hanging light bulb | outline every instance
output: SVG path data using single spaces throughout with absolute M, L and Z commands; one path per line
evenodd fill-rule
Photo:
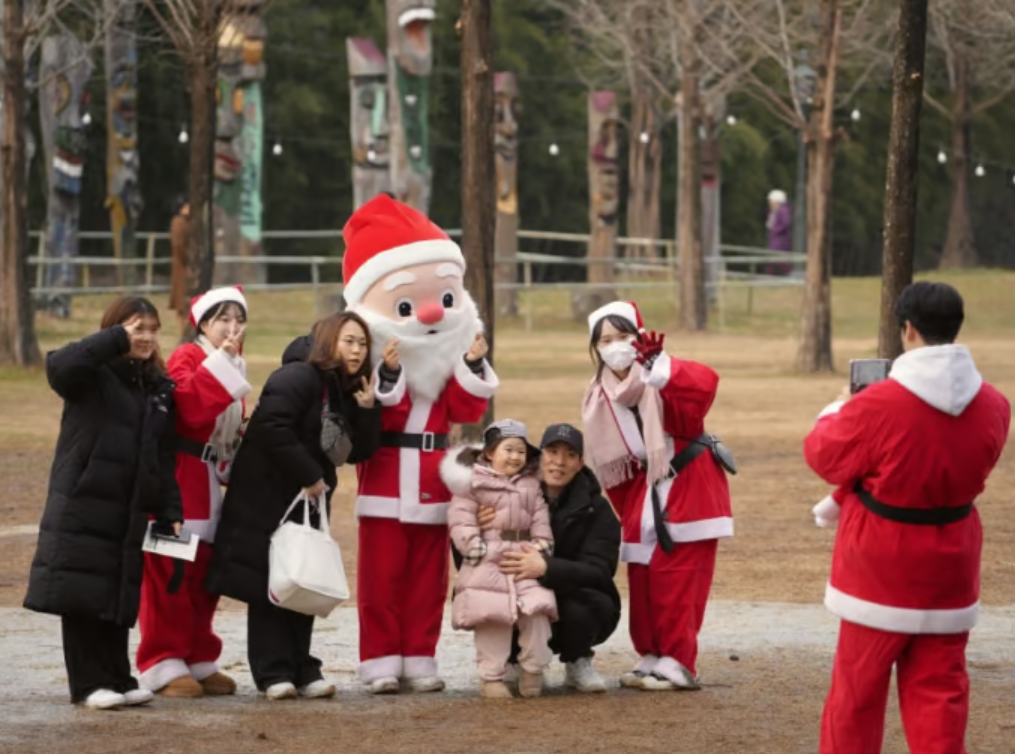
M 859 122 L 861 118 L 861 113 L 858 108 L 854 108 L 851 113 L 850 118 L 855 122 Z
M 92 119 L 89 112 L 85 112 L 82 117 L 82 125 L 86 126 L 90 125 Z
M 944 165 L 947 161 L 947 155 L 943 149 L 939 149 L 939 151 L 937 155 L 937 159 L 938 163 Z
M 985 169 L 982 164 L 978 164 L 974 172 L 977 177 L 984 177 L 985 173 Z
M 737 123 L 737 119 L 735 115 L 729 114 L 726 119 L 726 123 L 731 127 L 735 126 Z
M 642 131 L 639 137 L 640 142 L 644 144 L 648 144 L 650 140 L 650 135 L 646 132 Z
M 371 162 L 375 162 L 377 158 L 377 154 L 375 150 L 371 148 L 367 153 L 367 159 Z
M 412 145 L 409 150 L 410 155 L 415 159 L 419 159 L 422 154 L 422 148 L 418 145 Z
M 185 127 L 182 127 L 178 137 L 179 144 L 184 144 L 188 143 L 189 139 L 189 135 Z
M 280 156 L 283 152 L 283 148 L 280 142 L 277 139 L 273 147 L 272 152 L 274 156 Z
M 549 155 L 556 157 L 559 153 L 559 146 L 555 143 L 551 143 L 549 147 Z

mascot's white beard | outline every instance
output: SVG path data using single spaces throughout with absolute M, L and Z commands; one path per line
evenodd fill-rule
M 372 339 L 372 359 L 374 366 L 381 362 L 385 345 L 393 338 L 397 338 L 400 363 L 404 371 L 407 387 L 413 400 L 437 401 L 457 366 L 483 328 L 474 300 L 466 291 L 461 307 L 457 310 L 445 310 L 444 318 L 434 326 L 424 325 L 415 319 L 396 321 L 362 307 L 352 307 L 368 324 Z M 427 334 L 436 329 L 437 334 Z

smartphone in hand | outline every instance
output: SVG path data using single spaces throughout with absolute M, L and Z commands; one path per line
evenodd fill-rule
M 871 384 L 887 379 L 891 368 L 891 360 L 885 359 L 855 359 L 850 361 L 850 394 L 855 395 Z

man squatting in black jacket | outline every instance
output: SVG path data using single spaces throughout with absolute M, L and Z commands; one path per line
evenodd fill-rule
M 551 649 L 566 666 L 566 685 L 582 692 L 603 692 L 606 688 L 604 680 L 592 666 L 593 647 L 606 641 L 616 628 L 620 618 L 620 598 L 614 580 L 617 567 L 621 535 L 620 525 L 595 476 L 583 463 L 584 443 L 582 433 L 569 424 L 553 424 L 546 429 L 541 442 L 541 486 L 550 508 L 554 546 L 552 556 L 537 552 L 507 553 L 501 567 L 502 572 L 522 579 L 535 578 L 544 586 L 553 590 L 557 599 L 559 619 L 552 627 Z M 493 520 L 493 510 L 480 508 L 478 518 L 480 526 L 488 525 Z M 516 635 L 509 674 L 516 677 L 518 648 Z M 453 549 L 456 566 L 461 567 L 461 555 Z

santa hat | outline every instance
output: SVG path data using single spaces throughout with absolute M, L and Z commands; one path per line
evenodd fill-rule
M 590 334 L 594 331 L 597 324 L 603 319 L 612 315 L 620 317 L 635 327 L 638 333 L 644 333 L 645 327 L 639 310 L 635 302 L 615 301 L 601 307 L 588 316 L 588 321 Z
M 343 230 L 346 248 L 343 260 L 344 297 L 348 306 L 356 305 L 373 285 L 391 273 L 410 266 L 438 262 L 447 262 L 458 265 L 464 273 L 465 261 L 459 246 L 450 239 L 447 234 L 422 213 L 384 194 L 380 194 L 359 208 L 348 220 Z
M 192 298 L 190 310 L 190 321 L 195 330 L 206 313 L 215 307 L 223 303 L 236 303 L 247 313 L 247 304 L 240 285 L 213 289 L 201 295 Z

